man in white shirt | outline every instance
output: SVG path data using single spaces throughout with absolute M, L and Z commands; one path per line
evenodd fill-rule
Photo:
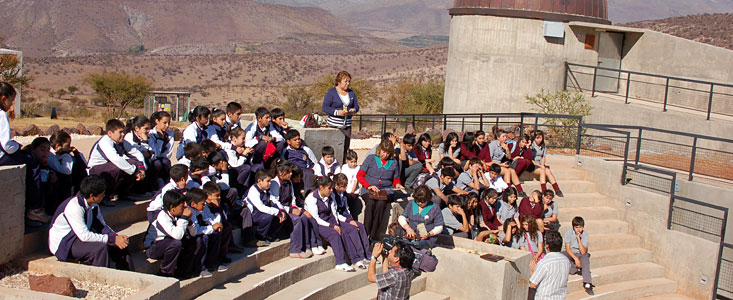
M 533 293 L 532 289 L 536 289 L 535 300 L 561 300 L 565 299 L 567 292 L 567 284 L 569 275 L 570 265 L 569 260 L 561 253 L 563 242 L 562 236 L 558 232 L 552 231 L 545 232 L 546 246 L 549 252 L 533 269 L 533 273 L 529 280 L 530 293 Z

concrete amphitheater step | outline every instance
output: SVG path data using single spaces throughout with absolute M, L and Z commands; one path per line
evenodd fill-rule
M 620 211 L 614 208 L 607 206 L 600 206 L 578 207 L 563 207 L 560 205 L 559 209 L 558 220 L 563 223 L 567 222 L 570 223 L 575 216 L 581 216 L 585 220 L 595 220 L 618 219 L 622 217 Z
M 609 234 L 628 233 L 628 223 L 624 221 L 612 219 L 607 220 L 585 220 L 585 228 L 591 236 L 597 234 Z M 572 228 L 571 221 L 561 222 L 561 227 L 559 231 L 560 233 L 564 233 L 566 229 Z
M 277 292 L 297 282 L 305 279 L 309 277 L 332 269 L 335 265 L 335 258 L 331 252 L 327 254 L 319 256 L 314 256 L 308 259 L 292 258 L 284 258 L 250 271 L 235 278 L 229 282 L 222 284 L 198 297 L 197 299 L 264 299 Z
M 558 185 L 565 195 L 575 193 L 589 193 L 596 192 L 596 187 L 594 182 L 582 180 L 561 180 Z M 523 189 L 528 195 L 534 190 L 541 190 L 541 186 L 539 181 L 527 181 L 522 184 Z M 552 188 L 548 183 L 547 188 L 550 189 Z
M 655 278 L 664 277 L 665 273 L 665 267 L 651 262 L 641 262 L 639 263 L 634 263 L 617 265 L 595 268 L 592 264 L 591 268 L 593 284 L 598 286 L 610 284 L 618 282 L 633 280 L 641 280 L 651 278 Z M 572 293 L 578 291 L 583 291 L 583 278 L 579 275 L 571 275 L 568 281 L 568 293 Z
M 663 278 L 652 278 L 650 279 L 625 281 L 604 285 L 599 285 L 594 288 L 594 295 L 589 295 L 583 290 L 574 292 L 567 295 L 566 299 L 570 300 L 589 299 L 613 300 L 630 299 L 635 299 L 643 297 L 675 293 L 677 288 L 677 282 Z
M 560 182 L 570 180 L 586 180 L 586 173 L 581 170 L 568 167 L 569 168 L 552 168 L 552 172 L 556 179 Z M 525 181 L 529 182 L 532 181 L 539 181 L 539 175 L 532 174 L 525 172 L 520 176 L 520 180 L 524 182 Z
M 692 300 L 696 299 L 691 297 L 679 294 L 666 294 L 662 295 L 658 295 L 639 298 L 636 299 L 638 300 Z
M 590 192 L 586 193 L 572 193 L 568 194 L 566 193 L 564 197 L 555 197 L 554 200 L 556 202 L 560 205 L 560 208 L 580 207 L 584 207 L 602 205 L 606 205 L 608 202 L 608 198 L 600 193 L 594 192 Z
M 612 250 L 628 248 L 641 248 L 641 237 L 633 235 L 624 233 L 616 233 L 614 234 L 591 234 L 589 237 L 589 241 L 592 254 L 596 250 Z M 564 235 L 564 231 L 560 233 Z
M 410 297 L 411 300 L 449 300 L 450 296 L 445 295 L 434 292 L 429 291 L 425 291 Z
M 652 252 L 642 248 L 626 248 L 628 249 L 605 250 L 595 251 L 591 250 L 591 255 L 590 259 L 592 270 L 595 269 L 610 266 L 625 264 L 649 262 L 652 260 Z
M 377 300 L 377 287 L 376 283 L 370 283 L 362 287 L 354 290 L 337 297 L 333 300 Z M 411 299 L 414 299 L 413 296 L 425 291 L 427 283 L 427 276 L 417 276 L 419 277 L 413 278 L 411 287 L 410 292 Z M 378 271 L 382 271 L 379 268 Z
M 348 272 L 332 269 L 307 278 L 285 288 L 267 298 L 273 300 L 281 299 L 285 300 L 298 299 L 304 300 L 327 299 L 332 299 L 336 297 L 365 286 L 369 283 L 366 277 L 366 270 L 358 269 L 354 272 Z
M 127 235 L 129 238 L 128 248 L 132 251 L 140 251 L 144 249 L 143 243 L 146 235 L 149 224 L 147 219 L 142 221 L 138 221 L 134 223 L 113 227 L 112 228 L 120 235 Z
M 120 226 L 144 220 L 147 220 L 146 210 L 150 200 L 144 200 L 140 201 L 117 201 L 115 207 L 108 207 L 100 206 L 106 223 L 113 229 Z

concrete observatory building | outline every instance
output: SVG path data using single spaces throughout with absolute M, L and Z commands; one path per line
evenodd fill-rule
M 609 26 L 607 0 L 454 0 L 454 7 L 449 10 L 451 22 L 444 105 L 444 113 L 507 112 L 521 112 L 531 109 L 523 97 L 535 94 L 542 89 L 553 91 L 563 88 L 565 61 L 593 65 L 599 64 L 604 67 L 619 68 L 624 37 L 623 33 L 607 32 L 602 28 Z M 605 84 L 599 81 L 599 89 Z

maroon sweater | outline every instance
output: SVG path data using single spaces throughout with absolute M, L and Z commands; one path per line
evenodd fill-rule
M 480 201 L 481 213 L 484 222 L 488 227 L 489 229 L 494 230 L 498 230 L 501 225 L 497 217 L 497 211 L 496 207 L 489 208 L 489 204 L 486 203 L 486 201 Z
M 530 203 L 529 197 L 526 197 L 521 200 L 519 207 L 519 217 L 521 222 L 525 215 L 530 215 L 536 218 L 542 218 L 542 216 L 544 209 L 543 205 L 539 203 L 535 204 L 533 209 Z

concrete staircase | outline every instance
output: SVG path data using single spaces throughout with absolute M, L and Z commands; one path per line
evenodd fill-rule
M 570 221 L 576 214 L 586 219 L 586 229 L 590 235 L 590 247 L 593 282 L 596 286 L 594 296 L 587 295 L 582 287 L 582 278 L 577 275 L 570 276 L 567 299 L 633 299 L 645 297 L 649 299 L 687 299 L 683 296 L 676 295 L 677 283 L 664 278 L 665 268 L 652 262 L 652 252 L 641 247 L 641 239 L 629 233 L 628 223 L 623 221 L 621 212 L 611 206 L 611 200 L 596 192 L 595 183 L 585 180 L 585 172 L 573 168 L 574 157 L 552 156 L 549 161 L 564 193 L 565 198 L 555 198 L 560 207 L 561 234 L 570 226 Z M 288 241 L 282 241 L 263 248 L 246 248 L 245 253 L 229 255 L 233 261 L 226 272 L 215 272 L 211 278 L 194 278 L 180 282 L 180 299 L 355 299 L 376 299 L 376 285 L 367 281 L 365 269 L 350 273 L 334 270 L 335 263 L 331 248 L 326 255 L 303 259 L 288 258 Z M 145 258 L 142 243 L 148 225 L 145 219 L 145 211 L 148 201 L 134 202 L 123 202 L 113 208 L 102 208 L 106 220 L 115 230 L 130 237 L 130 245 L 138 272 L 154 274 L 158 269 L 158 262 Z M 441 294 L 427 289 L 428 274 L 424 274 L 413 279 L 411 299 L 450 299 L 450 295 Z M 42 246 L 48 239 L 42 232 L 26 235 L 26 245 L 37 245 L 32 251 L 45 253 L 45 257 L 37 259 L 56 261 Z M 539 182 L 534 178 L 523 176 L 525 190 L 528 194 L 535 189 L 540 189 Z

